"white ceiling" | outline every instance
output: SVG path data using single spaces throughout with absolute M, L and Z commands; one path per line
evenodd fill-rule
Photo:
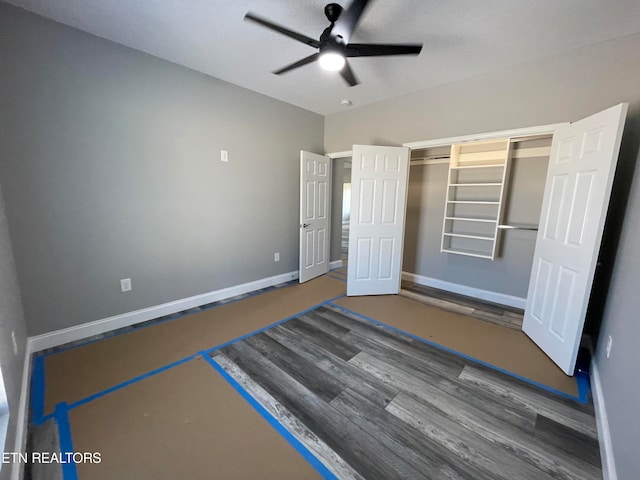
M 323 11 L 326 0 L 8 0 L 13 4 L 56 21 L 324 115 L 344 110 L 340 99 L 349 98 L 355 107 L 549 56 L 640 31 L 640 0 L 382 0 L 372 1 L 351 41 L 361 43 L 423 43 L 424 47 L 419 57 L 371 58 L 351 58 L 351 65 L 361 84 L 350 89 L 336 73 L 325 72 L 315 63 L 281 76 L 269 73 L 313 53 L 310 47 L 242 19 L 248 10 L 315 39 L 328 24 Z

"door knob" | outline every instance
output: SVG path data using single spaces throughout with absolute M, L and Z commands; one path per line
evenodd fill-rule
M 301 226 L 304 228 L 306 228 L 310 226 L 310 224 L 306 223 L 305 223 Z

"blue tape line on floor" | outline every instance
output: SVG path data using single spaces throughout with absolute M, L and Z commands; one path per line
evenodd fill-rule
M 331 305 L 336 308 L 343 311 L 357 316 L 378 325 L 383 326 L 392 330 L 398 332 L 432 346 L 487 367 L 505 374 L 529 384 L 566 398 L 577 401 L 581 403 L 588 403 L 588 394 L 584 399 L 580 389 L 580 381 L 576 379 L 578 388 L 579 396 L 575 396 L 540 383 L 473 357 L 410 333 L 398 328 L 377 320 L 345 307 L 332 303 Z
M 247 293 L 241 298 L 230 300 L 220 304 L 224 299 L 214 302 L 210 302 L 215 304 L 205 308 L 201 308 L 197 311 L 190 311 L 194 308 L 166 315 L 167 318 L 155 321 L 152 319 L 139 323 L 144 323 L 148 322 L 148 325 L 143 325 L 135 327 L 120 332 L 116 331 L 103 333 L 101 337 L 66 347 L 60 347 L 60 348 L 42 355 L 45 357 L 51 356 L 84 346 L 109 338 L 118 336 L 142 329 L 147 328 L 171 321 L 176 320 L 188 315 L 217 308 L 223 306 L 228 305 L 256 296 L 268 293 L 277 289 L 287 288 L 285 287 L 265 287 L 265 291 L 256 291 Z
M 44 416 L 45 388 L 44 359 L 42 355 L 35 355 L 33 359 L 33 365 L 31 381 L 31 408 L 32 422 L 37 425 L 42 424 L 45 420 Z
M 327 277 L 341 281 L 345 283 L 347 283 L 347 280 L 341 277 L 329 274 L 326 274 Z
M 590 390 L 591 389 L 589 375 L 582 372 L 576 373 L 576 379 L 578 387 L 579 397 L 579 401 L 582 403 L 588 403 Z
M 68 409 L 72 409 L 130 385 L 174 367 L 187 362 L 199 356 L 199 353 L 194 354 L 149 372 L 138 376 L 109 388 L 91 395 L 68 405 Z M 345 296 L 344 293 L 323 302 L 270 325 L 204 351 L 209 353 L 246 338 L 278 325 L 333 301 L 337 300 Z M 42 398 L 42 403 L 39 411 L 40 415 L 39 419 L 43 421 L 52 416 L 50 415 L 43 417 L 42 415 L 44 408 L 44 381 L 38 383 L 42 385 L 42 394 L 33 398 Z M 42 363 L 42 371 L 44 367 L 44 363 Z
M 235 391 L 241 395 L 280 435 L 325 479 L 330 480 L 337 480 L 337 477 L 321 462 L 295 437 L 274 417 L 259 403 L 232 377 L 205 352 L 201 352 L 204 359 L 233 387 Z
M 90 402 L 101 397 L 118 390 L 165 371 L 190 361 L 199 356 L 200 354 L 198 353 L 176 361 L 154 370 L 121 383 L 117 385 L 72 403 L 68 407 L 69 410 Z
M 209 349 L 204 350 L 204 352 L 210 353 L 227 346 L 250 337 L 279 325 L 318 308 L 323 305 L 327 305 L 334 301 L 347 296 L 342 294 L 308 308 L 283 319 L 251 332 L 231 340 L 218 345 Z
M 63 455 L 72 456 L 74 452 L 71 429 L 68 414 L 69 409 L 66 403 L 61 403 L 56 406 L 55 413 L 55 420 L 57 424 L 59 434 L 60 450 Z M 77 480 L 77 472 L 75 463 L 72 461 L 68 461 L 61 464 L 63 477 L 64 480 Z

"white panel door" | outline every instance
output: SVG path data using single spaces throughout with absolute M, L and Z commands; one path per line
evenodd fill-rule
M 409 149 L 405 147 L 387 147 L 354 145 L 352 155 L 351 208 L 349 238 L 347 295 L 398 294 L 400 288 L 405 216 L 409 165 Z
M 620 104 L 583 120 L 561 127 L 554 133 L 549 168 L 547 175 L 541 216 L 527 298 L 523 328 L 524 332 L 568 375 L 573 375 L 603 231 L 627 108 L 627 104 Z
M 300 200 L 300 238 L 299 281 L 302 283 L 325 273 L 329 271 L 330 225 L 331 171 L 331 159 L 327 157 L 308 152 L 301 151 Z

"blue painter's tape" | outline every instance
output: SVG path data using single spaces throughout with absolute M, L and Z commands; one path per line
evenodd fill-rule
M 45 390 L 45 372 L 44 357 L 41 355 L 34 355 L 31 382 L 31 408 L 32 422 L 37 425 L 42 424 L 45 420 L 44 414 Z
M 575 396 L 540 383 L 473 357 L 463 353 L 441 345 L 382 322 L 342 306 L 331 303 L 331 305 L 336 308 L 343 311 L 357 316 L 371 322 L 402 334 L 432 346 L 500 372 L 522 381 L 560 396 L 583 403 L 587 403 L 589 387 L 588 382 L 586 385 L 586 393 L 584 390 L 584 382 L 580 380 L 580 376 L 577 376 L 577 384 L 579 395 Z
M 578 372 L 576 375 L 576 381 L 577 379 L 579 401 L 582 403 L 589 403 L 590 385 L 589 374 L 582 372 Z
M 341 277 L 335 275 L 331 275 L 330 273 L 328 274 L 325 275 L 325 276 L 341 281 L 345 283 L 347 283 L 347 280 Z
M 259 403 L 232 377 L 205 352 L 202 352 L 202 356 L 259 414 L 317 471 L 324 479 L 331 480 L 337 480 L 336 476 L 321 462 L 295 437 L 274 417 Z
M 200 352 L 187 357 L 126 381 L 77 401 L 69 404 L 68 409 L 72 409 L 106 395 L 110 393 L 123 388 L 174 367 L 187 362 L 199 356 Z M 205 352 L 211 352 L 256 334 L 285 322 L 300 315 L 315 309 L 322 305 L 328 304 L 345 296 L 345 293 L 328 300 L 303 311 L 297 313 L 273 324 L 212 348 Z M 43 421 L 52 416 L 42 417 L 43 407 L 40 407 L 40 419 Z M 44 398 L 44 381 L 40 382 L 43 386 L 42 394 L 39 398 Z M 44 367 L 44 363 L 42 363 L 42 370 Z
M 133 384 L 152 376 L 170 369 L 185 363 L 199 356 L 201 354 L 195 354 L 187 357 L 154 370 L 126 381 L 97 393 L 89 396 L 70 404 L 67 408 L 70 410 L 79 406 L 90 402 L 94 400 Z
M 191 314 L 209 310 L 238 302 L 242 300 L 267 293 L 277 289 L 274 287 L 266 287 L 266 291 L 256 291 L 247 293 L 241 298 L 230 300 L 221 304 L 223 299 L 214 303 L 213 305 L 205 308 L 201 308 L 197 311 L 190 311 L 194 309 L 188 309 L 182 312 L 178 312 L 170 314 L 161 320 L 157 320 L 151 319 L 142 323 L 148 323 L 148 324 L 135 327 L 122 331 L 105 332 L 101 337 L 65 347 L 61 347 L 53 351 L 42 355 L 46 357 L 91 344 L 103 340 L 160 324 L 178 319 Z M 279 287 L 279 289 L 288 287 Z
M 66 457 L 71 457 L 74 452 L 72 436 L 68 414 L 69 408 L 66 403 L 61 403 L 56 406 L 55 413 L 55 420 L 58 427 L 60 447 L 61 453 Z M 66 461 L 61 464 L 63 477 L 64 480 L 77 480 L 78 477 L 75 463 L 72 461 Z
M 250 337 L 279 325 L 311 311 L 323 305 L 328 305 L 332 302 L 346 296 L 344 293 L 340 295 L 332 298 L 302 311 L 296 313 L 288 317 L 239 337 L 206 350 L 204 352 L 210 353 Z

